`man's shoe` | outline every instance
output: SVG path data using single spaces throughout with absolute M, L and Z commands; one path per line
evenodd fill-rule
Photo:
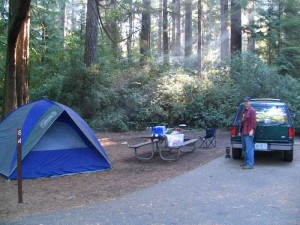
M 247 164 L 243 163 L 239 165 L 242 167 L 247 166 L 245 165 Z
M 244 169 L 253 169 L 253 167 L 247 165 L 245 166 L 241 167 Z

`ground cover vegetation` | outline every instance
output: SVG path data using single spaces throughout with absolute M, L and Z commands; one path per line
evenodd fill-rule
M 221 58 L 221 51 L 220 6 L 215 1 L 209 0 L 200 2 L 203 7 L 199 7 L 199 2 L 191 0 L 191 20 L 192 28 L 189 32 L 184 27 L 178 29 L 184 33 L 190 32 L 193 38 L 199 31 L 199 21 L 196 14 L 201 15 L 201 33 L 202 47 L 199 61 L 199 44 L 192 40 L 190 46 L 185 46 L 189 39 L 181 40 L 176 46 L 176 18 L 169 13 L 166 19 L 175 26 L 166 27 L 171 34 L 174 30 L 175 36 L 166 37 L 160 29 L 164 26 L 161 1 L 151 1 L 150 5 L 145 1 L 109 1 L 108 6 L 98 5 L 99 13 L 102 20 L 97 25 L 101 24 L 97 39 L 95 50 L 96 59 L 91 63 L 87 63 L 86 31 L 87 23 L 86 3 L 74 1 L 50 1 L 36 0 L 31 2 L 30 30 L 29 97 L 30 101 L 48 99 L 62 103 L 72 108 L 84 118 L 95 131 L 123 131 L 143 129 L 157 124 L 171 126 L 183 123 L 194 129 L 209 127 L 228 128 L 236 108 L 244 96 L 280 98 L 287 103 L 293 114 L 300 114 L 300 95 L 299 74 L 300 58 L 299 21 L 300 3 L 294 0 L 262 2 L 263 7 L 256 7 L 254 20 L 239 28 L 242 41 L 241 48 L 236 51 L 232 48 L 227 58 Z M 2 107 L 4 102 L 6 65 L 6 43 L 9 20 L 8 7 L 13 1 L 2 1 L 1 7 L 0 34 L 0 86 Z M 60 33 L 61 3 L 64 3 L 69 15 L 68 26 L 64 28 L 66 34 Z M 147 9 L 151 18 L 151 32 L 143 28 L 141 21 L 146 21 L 143 9 Z M 250 18 L 250 1 L 242 1 L 238 3 L 245 14 Z M 168 12 L 175 12 L 170 1 L 166 1 Z M 188 7 L 185 5 L 180 12 L 182 21 Z M 143 34 L 149 42 L 143 47 Z M 136 21 L 137 30 L 130 22 Z M 130 9 L 130 13 L 124 13 L 124 8 Z M 168 40 L 172 43 L 156 44 Z M 70 17 L 71 12 L 78 15 Z M 252 41 L 255 47 L 249 47 Z M 198 14 L 200 8 L 203 14 Z M 186 47 L 191 47 L 190 52 Z M 126 41 L 116 42 L 123 39 Z

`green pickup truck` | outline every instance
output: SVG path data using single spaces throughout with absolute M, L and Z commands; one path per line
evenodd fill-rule
M 254 140 L 255 146 L 255 151 L 282 151 L 284 161 L 291 162 L 293 161 L 293 148 L 294 144 L 295 130 L 292 116 L 290 114 L 287 105 L 279 99 L 251 99 L 251 106 L 256 109 L 257 128 L 256 128 Z M 240 159 L 242 156 L 242 152 L 241 131 L 240 133 L 242 115 L 244 110 L 244 103 L 241 103 L 238 108 L 232 123 L 231 126 L 231 137 L 232 155 L 234 159 Z

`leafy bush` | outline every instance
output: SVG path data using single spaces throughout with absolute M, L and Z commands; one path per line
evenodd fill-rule
M 41 99 L 49 99 L 53 101 L 59 101 L 62 91 L 62 84 L 63 76 L 59 75 L 55 76 L 50 76 L 49 78 L 45 79 L 43 83 L 35 89 L 30 89 L 30 97 L 31 101 L 33 101 Z
M 224 82 L 219 80 L 215 77 L 201 79 L 193 74 L 190 74 L 182 70 L 171 70 L 168 74 L 162 78 L 152 102 L 156 105 L 158 105 L 163 113 L 160 112 L 165 122 L 173 126 L 183 123 L 187 124 L 191 127 L 196 127 L 200 128 L 209 127 L 220 127 L 228 124 L 223 110 L 228 111 L 222 102 L 227 100 L 226 88 L 224 88 Z M 225 106 L 232 107 L 227 105 Z
M 300 93 L 299 80 L 295 78 L 288 76 L 282 76 L 277 73 L 275 68 L 271 68 L 269 67 L 259 59 L 255 56 L 247 53 L 239 56 L 235 58 L 232 62 L 232 69 L 231 73 L 232 79 L 237 90 L 237 96 L 250 96 L 253 98 L 277 98 L 281 99 L 288 104 L 289 108 L 293 114 L 299 114 L 300 110 L 300 99 L 299 95 Z M 300 126 L 299 121 L 296 120 L 296 127 Z
M 238 89 L 241 96 L 251 96 L 252 98 L 257 97 L 267 97 L 267 96 L 271 97 L 277 95 L 277 91 L 274 87 L 275 83 L 280 82 L 279 76 L 274 68 L 270 68 L 254 55 L 249 53 L 245 53 L 247 54 L 238 55 L 232 60 L 231 67 L 231 77 L 235 83 Z
M 128 120 L 125 112 L 121 110 L 117 110 L 119 111 L 110 111 L 103 113 L 102 112 L 102 116 L 96 119 L 95 119 L 89 123 L 92 129 L 99 131 L 108 131 L 121 132 L 128 131 L 129 129 L 128 124 Z
M 186 87 L 186 94 L 188 97 L 187 101 L 189 104 L 187 110 L 187 119 L 188 123 L 195 127 L 201 128 L 212 127 L 227 127 L 230 123 L 232 115 L 234 112 L 234 106 L 235 104 L 233 100 L 232 90 L 234 89 L 231 81 L 225 71 L 220 70 L 217 74 L 215 70 L 214 72 L 207 75 L 207 77 L 201 80 L 198 79 L 196 82 L 191 85 Z M 218 75 L 222 73 L 222 76 Z

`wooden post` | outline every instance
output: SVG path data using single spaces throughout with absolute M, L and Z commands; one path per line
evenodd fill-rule
M 21 133 L 21 129 L 17 129 L 17 172 L 18 190 L 18 203 L 23 203 L 22 183 L 22 156 Z

